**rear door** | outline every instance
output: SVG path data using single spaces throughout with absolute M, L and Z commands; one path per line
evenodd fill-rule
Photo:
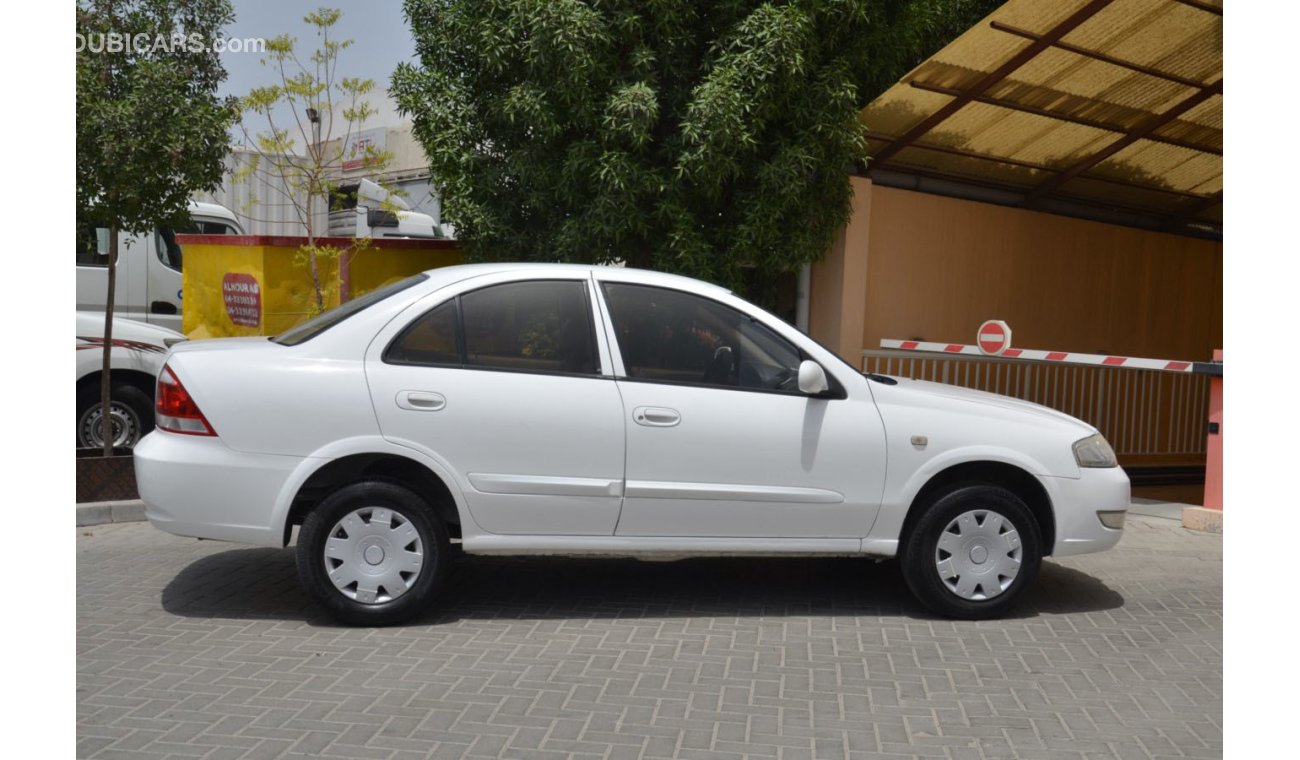
M 475 280 L 476 286 L 458 293 L 437 292 L 404 312 L 373 343 L 367 356 L 367 375 L 383 436 L 440 460 L 457 478 L 475 522 L 489 532 L 503 534 L 612 535 L 621 505 L 624 458 L 623 408 L 616 383 L 607 371 L 607 353 L 594 325 L 590 276 L 521 280 L 515 272 L 508 278 L 498 275 Z

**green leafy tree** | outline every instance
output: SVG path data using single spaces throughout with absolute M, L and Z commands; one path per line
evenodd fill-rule
M 271 69 L 280 83 L 254 89 L 240 101 L 244 116 L 239 123 L 245 143 L 255 151 L 251 161 L 239 168 L 235 179 L 246 180 L 260 173 L 294 210 L 306 231 L 307 243 L 300 247 L 299 257 L 309 270 L 314 289 L 310 312 L 324 311 L 327 297 L 320 275 L 322 262 L 335 262 L 345 252 L 338 247 L 319 243 L 322 209 L 337 192 L 345 161 L 359 160 L 373 172 L 382 172 L 391 161 L 391 154 L 368 144 L 356 151 L 353 140 L 375 111 L 366 98 L 375 88 L 374 80 L 339 75 L 338 64 L 341 54 L 353 44 L 353 40 L 331 38 L 331 32 L 343 14 L 339 9 L 321 8 L 302 18 L 319 39 L 319 46 L 304 58 L 297 53 L 297 39 L 286 34 L 267 41 L 263 65 Z M 349 248 L 354 255 L 368 246 L 368 240 L 358 239 Z M 249 121 L 260 121 L 265 129 L 250 131 Z
M 235 117 L 234 103 L 217 97 L 216 90 L 226 73 L 211 44 L 234 17 L 229 0 L 78 0 L 76 15 L 78 42 L 76 65 L 76 198 L 78 218 L 94 220 L 109 230 L 102 408 L 111 409 L 109 362 L 120 233 L 143 233 L 159 226 L 183 224 L 188 218 L 188 202 L 194 194 L 218 188 L 229 143 L 228 131 Z M 113 439 L 110 414 L 102 414 L 105 457 L 111 453 Z
M 429 157 L 432 177 L 443 194 L 444 214 L 455 226 L 467 256 L 480 260 L 624 261 L 633 266 L 678 272 L 753 291 L 756 282 L 796 270 L 822 256 L 850 213 L 849 171 L 867 156 L 859 109 L 915 65 L 1000 3 L 996 0 L 793 0 L 789 2 L 661 0 L 548 0 L 406 0 L 405 11 L 416 40 L 419 65 L 401 64 L 393 76 L 393 92 Z

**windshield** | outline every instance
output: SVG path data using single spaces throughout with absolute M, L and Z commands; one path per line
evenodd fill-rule
M 427 279 L 429 275 L 421 273 L 387 285 L 353 299 L 339 306 L 324 312 L 312 319 L 271 338 L 273 342 L 288 346 L 297 345 L 313 338 L 353 315 L 397 293 L 407 289 Z

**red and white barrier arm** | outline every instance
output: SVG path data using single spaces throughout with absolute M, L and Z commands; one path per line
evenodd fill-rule
M 1222 375 L 1222 363 L 1182 361 L 1027 349 L 1009 348 L 997 355 L 986 354 L 975 345 L 888 339 L 881 339 L 881 349 L 978 356 L 985 358 L 1002 358 L 1055 363 L 1133 368 L 1172 372 Z

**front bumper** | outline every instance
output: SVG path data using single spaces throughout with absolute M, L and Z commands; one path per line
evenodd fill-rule
M 292 474 L 305 459 L 301 457 L 241 453 L 232 450 L 216 438 L 177 434 L 158 430 L 144 437 L 133 451 L 138 486 L 147 519 L 157 528 L 177 535 L 276 547 L 283 546 L 283 524 L 276 524 L 277 509 Z
M 1080 478 L 1039 477 L 1048 492 L 1054 507 L 1056 526 L 1056 538 L 1052 554 L 1059 557 L 1102 551 L 1113 547 L 1123 535 L 1123 530 L 1104 527 L 1097 512 L 1126 512 L 1130 503 L 1130 481 L 1121 467 L 1107 468 L 1080 468 Z

